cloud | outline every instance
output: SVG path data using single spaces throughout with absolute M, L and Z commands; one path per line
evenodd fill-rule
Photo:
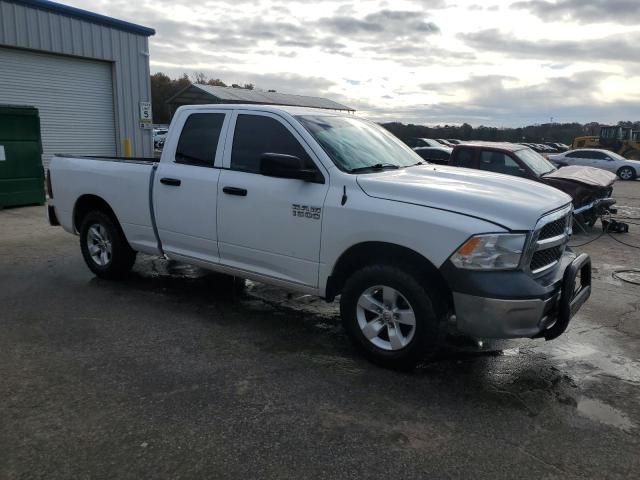
M 568 40 L 531 40 L 516 38 L 497 29 L 489 29 L 470 33 L 462 33 L 458 36 L 469 46 L 479 51 L 500 53 L 517 58 L 531 58 L 549 60 L 555 60 L 616 62 L 638 62 L 638 44 L 640 40 L 640 32 L 612 35 L 601 38 L 574 41 Z
M 362 18 L 357 18 L 350 16 L 335 16 L 322 18 L 318 22 L 319 27 L 335 34 L 358 41 L 385 41 L 418 40 L 422 37 L 439 33 L 441 29 L 434 23 L 426 20 L 426 13 L 414 11 L 384 10 L 369 14 Z
M 524 9 L 546 21 L 575 21 L 581 23 L 601 23 L 608 22 L 629 25 L 635 25 L 640 23 L 640 10 L 638 0 L 558 0 L 554 1 L 540 0 L 528 0 L 515 2 L 511 7 L 517 9 Z
M 158 34 L 150 38 L 152 72 L 162 71 L 172 76 L 200 71 L 229 83 L 252 83 L 263 89 L 275 88 L 278 92 L 325 96 L 354 107 L 377 119 L 435 123 L 449 122 L 494 125 L 514 125 L 547 120 L 552 115 L 559 120 L 602 120 L 638 117 L 637 99 L 640 94 L 632 79 L 640 76 L 640 29 L 623 35 L 618 32 L 632 30 L 621 25 L 640 25 L 638 0 L 402 0 L 364 0 L 358 3 L 341 0 L 208 0 L 197 2 L 182 0 L 64 0 L 79 7 L 155 28 Z M 549 76 L 548 81 L 523 88 L 531 79 L 532 64 L 537 70 L 533 77 Z M 554 24 L 546 27 L 531 17 L 525 11 Z M 549 40 L 546 28 L 557 29 L 552 37 L 566 40 Z M 627 98 L 627 102 L 609 101 L 606 94 L 614 98 Z M 595 22 L 610 22 L 593 27 L 583 25 Z M 463 79 L 453 83 L 447 82 L 452 76 Z
M 423 105 L 407 109 L 404 114 L 422 117 L 423 121 L 452 122 L 460 123 L 465 121 L 476 125 L 480 123 L 487 125 L 510 125 L 548 121 L 552 115 L 557 121 L 568 121 L 577 119 L 582 121 L 595 120 L 615 121 L 620 118 L 635 118 L 634 110 L 640 106 L 640 101 L 622 102 L 624 101 L 609 102 L 603 101 L 600 85 L 610 74 L 597 71 L 583 71 L 568 77 L 555 77 L 536 85 L 508 87 L 511 82 L 517 81 L 516 77 L 500 75 L 473 76 L 464 80 L 448 83 L 425 83 L 420 85 L 426 92 L 449 93 L 462 92 L 468 97 L 463 100 L 447 101 L 428 106 Z

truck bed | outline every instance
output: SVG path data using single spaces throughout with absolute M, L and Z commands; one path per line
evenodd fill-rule
M 57 218 L 64 229 L 72 233 L 77 233 L 79 226 L 74 223 L 74 207 L 81 197 L 90 196 L 97 197 L 107 203 L 115 214 L 129 242 L 134 249 L 149 253 L 158 253 L 157 243 L 153 228 L 151 205 L 152 181 L 157 163 L 154 158 L 139 158 L 92 156 L 64 155 L 59 154 L 52 157 L 49 167 L 53 194 L 53 198 L 49 203 L 54 205 Z

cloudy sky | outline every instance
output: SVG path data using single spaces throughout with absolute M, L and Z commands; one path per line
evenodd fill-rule
M 640 120 L 640 0 L 364 0 L 348 2 L 341 0 L 205 0 L 61 0 L 65 3 L 157 29 L 151 40 L 151 69 L 175 76 L 200 71 L 229 83 L 253 83 L 259 88 L 282 92 L 325 96 L 353 107 L 373 120 L 435 124 L 468 122 L 474 125 L 515 126 L 553 121 L 597 121 Z

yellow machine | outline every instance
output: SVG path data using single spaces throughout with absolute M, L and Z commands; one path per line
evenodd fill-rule
M 609 150 L 626 158 L 636 160 L 640 160 L 640 131 L 634 131 L 628 127 L 614 126 L 600 127 L 600 136 L 585 136 L 575 138 L 572 144 L 572 148 L 600 148 Z

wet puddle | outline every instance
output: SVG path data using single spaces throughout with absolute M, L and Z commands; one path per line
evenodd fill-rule
M 632 383 L 640 383 L 640 362 L 635 361 L 625 356 L 612 352 L 612 345 L 608 345 L 609 352 L 603 351 L 585 343 L 558 343 L 551 345 L 545 345 L 537 350 L 551 355 L 553 359 L 561 361 L 565 364 L 576 363 L 580 363 L 586 366 L 586 376 L 595 375 L 603 375 L 617 378 Z
M 629 431 L 635 427 L 635 424 L 622 412 L 598 400 L 589 398 L 583 398 L 578 401 L 577 408 L 579 414 L 594 421 L 617 428 L 624 431 Z

